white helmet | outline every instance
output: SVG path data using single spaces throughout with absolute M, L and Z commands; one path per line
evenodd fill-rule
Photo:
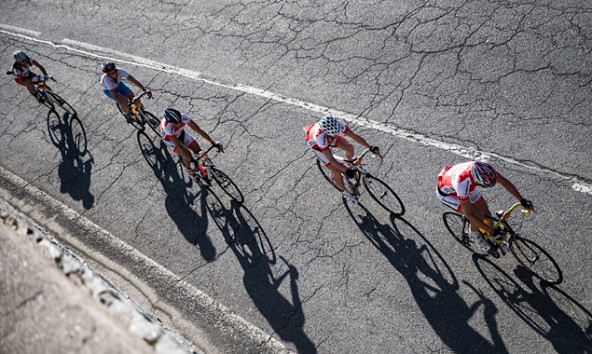
M 319 122 L 321 130 L 327 135 L 332 137 L 336 136 L 342 132 L 345 128 L 345 124 L 340 120 L 332 116 L 326 116 Z

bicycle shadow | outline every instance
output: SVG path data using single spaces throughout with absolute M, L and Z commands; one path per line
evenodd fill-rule
M 148 164 L 161 184 L 166 195 L 165 200 L 165 208 L 169 216 L 183 236 L 189 243 L 198 247 L 204 260 L 208 262 L 215 260 L 217 252 L 208 234 L 208 223 L 207 210 L 205 205 L 208 193 L 208 189 L 201 189 L 195 196 L 190 193 L 190 189 L 193 184 L 191 180 L 186 181 L 173 159 L 165 145 L 161 143 L 159 137 L 153 138 L 147 135 L 145 131 L 138 130 L 137 135 L 137 140 L 143 155 Z M 199 214 L 192 208 L 197 197 L 201 198 Z M 158 146 L 154 142 L 155 138 L 158 142 Z
M 304 330 L 305 317 L 302 308 L 297 280 L 299 275 L 297 268 L 280 256 L 285 265 L 288 269 L 280 276 L 274 275 L 271 265 L 276 264 L 276 256 L 268 237 L 263 228 L 251 212 L 244 204 L 231 200 L 228 209 L 216 194 L 212 193 L 209 196 L 208 208 L 215 223 L 221 232 L 228 246 L 239 262 L 244 271 L 243 282 L 246 291 L 259 311 L 269 323 L 277 335 L 284 341 L 293 343 L 299 353 L 317 353 L 316 346 L 306 334 Z M 287 299 L 279 291 L 283 281 L 289 276 L 291 299 Z
M 87 148 L 87 139 L 84 127 L 77 115 L 71 115 L 66 111 L 61 117 L 56 110 L 49 110 L 47 117 L 47 126 L 50 139 L 53 144 L 60 152 L 62 160 L 58 166 L 58 175 L 60 179 L 60 192 L 69 194 L 71 198 L 77 201 L 81 201 L 84 208 L 88 210 L 93 206 L 95 198 L 90 191 L 92 168 L 94 160 Z
M 508 353 L 498 330 L 496 318 L 497 306 L 480 291 L 468 283 L 464 282 L 480 299 L 469 305 L 459 294 L 459 283 L 450 267 L 442 256 L 423 234 L 404 218 L 391 216 L 390 223 L 382 223 L 363 205 L 359 204 L 355 211 L 346 204 L 346 208 L 352 219 L 370 242 L 406 280 L 417 304 L 427 321 L 444 343 L 454 352 Z M 492 342 L 469 325 L 471 318 L 479 313 L 483 315 Z M 415 239 L 421 240 L 421 244 L 416 243 Z
M 536 332 L 550 342 L 558 353 L 592 353 L 592 313 L 561 289 L 538 281 L 535 283 L 535 277 L 526 269 L 519 265 L 513 270 L 516 278 L 521 281 L 522 285 L 488 258 L 474 257 L 473 260 L 477 268 L 487 282 L 503 301 L 529 326 Z M 555 302 L 550 293 L 555 293 L 559 298 Z M 559 304 L 567 308 L 563 310 Z M 568 311 L 575 314 L 571 316 Z

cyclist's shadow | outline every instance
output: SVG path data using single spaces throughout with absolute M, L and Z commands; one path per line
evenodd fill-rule
M 208 197 L 209 201 L 207 205 L 210 213 L 229 247 L 236 257 L 244 271 L 243 281 L 245 289 L 258 309 L 282 340 L 294 343 L 299 353 L 316 353 L 316 347 L 304 331 L 305 318 L 302 309 L 297 281 L 298 277 L 298 270 L 282 257 L 280 257 L 288 268 L 282 276 L 275 276 L 270 266 L 276 264 L 276 255 L 267 235 L 257 220 L 245 205 L 234 200 L 230 200 L 230 207 L 226 208 L 216 194 L 212 193 Z M 279 291 L 281 284 L 289 276 L 291 295 L 291 300 L 284 297 Z
M 180 174 L 180 170 L 165 145 L 160 142 L 160 137 L 154 138 L 147 135 L 145 131 L 139 130 L 137 134 L 138 143 L 145 159 L 162 185 L 163 189 L 166 193 L 165 206 L 167 213 L 176 225 L 178 229 L 188 242 L 199 247 L 200 253 L 205 261 L 213 261 L 216 257 L 216 250 L 208 234 L 208 222 L 206 205 L 206 199 L 209 191 L 203 187 L 195 196 L 189 192 L 193 182 L 187 180 Z M 200 215 L 191 206 L 195 204 L 196 196 L 200 196 Z
M 77 115 L 70 116 L 70 112 L 65 112 L 62 117 L 54 110 L 49 110 L 47 117 L 47 126 L 50 139 L 54 146 L 59 149 L 62 159 L 58 167 L 58 174 L 61 183 L 60 188 L 60 193 L 68 193 L 75 200 L 81 200 L 84 208 L 88 210 L 93 206 L 95 197 L 90 191 L 90 186 L 92 167 L 94 160 L 87 148 L 87 139 L 84 127 Z
M 345 205 L 351 217 L 372 244 L 406 280 L 418 306 L 429 323 L 445 344 L 449 346 L 453 352 L 463 352 L 498 353 L 507 351 L 498 331 L 495 315 L 497 311 L 495 304 L 474 287 L 466 283 L 481 299 L 470 305 L 459 295 L 459 285 L 454 273 L 433 245 L 414 226 L 404 219 L 391 217 L 390 223 L 382 223 L 364 206 L 359 203 L 359 208 L 352 209 Z M 493 344 L 468 324 L 469 320 L 480 311 L 479 306 L 483 306 L 483 313 Z M 401 231 L 403 227 L 408 229 L 406 238 Z M 417 244 L 416 239 L 420 239 L 422 244 Z
M 562 290 L 556 287 L 542 283 L 538 287 L 533 275 L 527 269 L 518 265 L 514 270 L 514 274 L 525 286 L 520 284 L 496 264 L 487 258 L 473 257 L 474 263 L 479 271 L 488 283 L 516 314 L 535 331 L 551 342 L 558 353 L 592 353 L 592 313 L 582 305 Z M 559 304 L 565 306 L 567 310 L 560 309 Z M 559 298 L 553 301 L 552 293 Z M 572 316 L 566 311 L 573 312 Z

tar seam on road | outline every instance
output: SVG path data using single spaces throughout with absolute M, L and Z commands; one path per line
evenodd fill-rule
M 592 186 L 576 177 L 567 175 L 544 167 L 531 165 L 506 156 L 440 141 L 422 134 L 407 130 L 389 127 L 381 123 L 370 120 L 361 116 L 340 111 L 323 106 L 288 97 L 266 90 L 240 84 L 225 83 L 206 78 L 199 72 L 170 65 L 145 58 L 86 43 L 68 39 L 64 39 L 59 43 L 54 43 L 50 41 L 36 38 L 40 36 L 39 32 L 24 29 L 0 23 L 1 33 L 52 46 L 62 48 L 92 57 L 116 61 L 124 63 L 148 68 L 166 73 L 170 73 L 212 85 L 261 97 L 319 113 L 335 115 L 347 121 L 366 128 L 374 129 L 393 136 L 415 142 L 423 145 L 437 148 L 466 158 L 487 160 L 495 158 L 520 167 L 548 175 L 571 184 L 571 188 L 575 191 L 592 195 Z M 106 54 L 97 54 L 89 51 L 101 52 Z

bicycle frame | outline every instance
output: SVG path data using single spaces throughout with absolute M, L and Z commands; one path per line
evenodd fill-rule
M 497 218 L 492 216 L 487 216 L 486 218 L 494 222 L 493 230 L 501 229 L 507 231 L 508 237 L 505 239 L 497 239 L 488 233 L 482 232 L 486 238 L 490 239 L 498 245 L 505 241 L 509 243 L 510 239 L 515 237 L 516 233 L 514 231 L 509 225 L 507 221 L 511 216 L 511 214 L 519 207 L 523 206 L 519 202 L 512 205 L 508 210 L 504 211 L 500 211 L 496 213 Z M 521 211 L 524 215 L 530 213 L 530 210 L 526 209 L 522 209 Z
M 365 149 L 360 155 L 356 157 L 352 160 L 348 160 L 342 157 L 338 156 L 333 156 L 338 162 L 343 163 L 345 162 L 351 164 L 358 173 L 356 175 L 353 179 L 356 183 L 351 183 L 351 179 L 346 176 L 342 174 L 344 179 L 344 183 L 347 189 L 348 186 L 353 187 L 352 194 L 356 195 L 360 194 L 358 190 L 362 178 L 367 178 L 371 173 L 367 171 L 362 163 L 364 157 L 367 153 L 371 152 L 370 149 Z M 379 154 L 375 156 L 380 156 Z

